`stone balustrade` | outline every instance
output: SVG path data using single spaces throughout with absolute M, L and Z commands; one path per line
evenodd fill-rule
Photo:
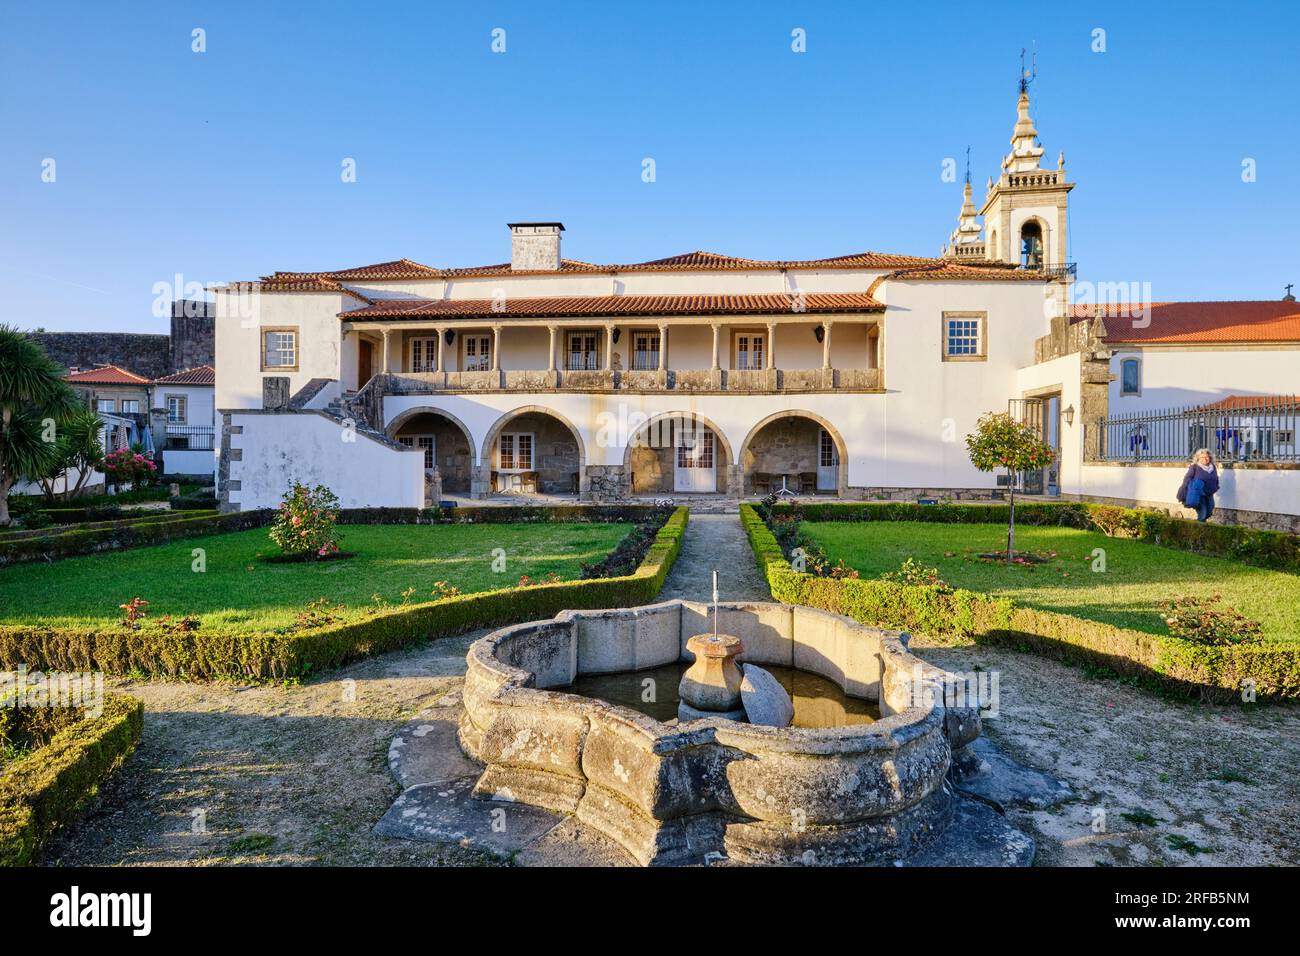
M 499 370 L 456 372 L 389 372 L 385 390 L 390 394 L 415 394 L 439 391 L 620 391 L 643 392 L 655 391 L 769 393 L 843 390 L 850 391 L 877 391 L 883 389 L 883 374 L 880 368 L 816 368 L 812 369 L 719 369 L 646 371 L 638 370 Z

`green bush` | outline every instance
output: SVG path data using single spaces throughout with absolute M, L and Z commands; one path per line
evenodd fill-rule
M 1062 659 L 1105 667 L 1121 674 L 1150 678 L 1189 695 L 1216 700 L 1240 699 L 1245 681 L 1252 681 L 1258 698 L 1300 699 L 1300 653 L 1292 643 L 1255 643 L 1213 646 L 1120 628 L 1067 615 L 1016 606 L 1011 600 L 965 590 L 873 580 L 824 578 L 794 571 L 758 512 L 750 505 L 741 505 L 742 522 L 775 600 L 833 611 L 872 625 L 944 637 L 962 637 L 1026 648 Z M 804 511 L 812 521 L 811 507 Z
M 85 717 L 75 708 L 51 708 L 15 711 L 23 719 L 40 721 L 41 746 L 0 768 L 0 866 L 30 865 L 41 844 L 60 827 L 71 821 L 138 743 L 143 723 L 143 703 L 130 696 L 107 694 L 100 717 Z
M 218 501 L 215 495 L 197 495 L 180 496 L 169 499 L 169 508 L 173 510 L 216 510 L 218 506 Z
M 1209 556 L 1225 557 L 1257 566 L 1280 570 L 1300 571 L 1300 535 L 1228 525 L 1204 523 L 1171 516 L 1163 512 L 1086 503 L 1066 502 L 1017 504 L 1016 519 L 1018 525 L 1057 526 L 1097 531 L 1112 537 L 1129 538 Z M 948 503 L 928 506 L 907 502 L 869 503 L 802 503 L 777 505 L 771 509 L 773 518 L 792 516 L 797 510 L 804 521 L 914 521 L 944 523 L 1006 523 L 1010 511 L 1007 505 L 959 504 Z
M 688 518 L 687 508 L 679 507 L 668 516 L 639 566 L 628 576 L 549 583 L 452 596 L 422 603 L 381 608 L 363 619 L 284 633 L 261 631 L 238 634 L 209 634 L 199 630 L 146 631 L 117 626 L 87 629 L 11 625 L 0 627 L 0 666 L 16 666 L 17 661 L 48 670 L 97 670 L 119 674 L 137 671 L 201 679 L 226 676 L 280 679 L 305 676 L 365 656 L 475 629 L 549 617 L 565 609 L 617 608 L 653 602 L 679 552 Z

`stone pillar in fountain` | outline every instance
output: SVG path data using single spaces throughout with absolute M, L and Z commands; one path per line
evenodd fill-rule
M 741 700 L 742 675 L 735 659 L 744 649 L 740 639 L 730 635 L 699 634 L 688 639 L 687 647 L 695 656 L 695 660 L 682 676 L 679 686 L 678 720 L 684 721 L 714 717 L 742 721 L 746 719 Z

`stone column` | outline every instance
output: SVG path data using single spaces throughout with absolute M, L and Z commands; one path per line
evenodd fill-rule
M 658 360 L 658 371 L 662 373 L 666 371 L 667 367 L 666 357 L 667 359 L 668 328 L 667 324 L 660 324 L 658 328 L 660 339 Z
M 767 323 L 767 347 L 765 368 L 769 370 L 774 369 L 774 352 L 776 325 L 775 321 Z
M 716 323 L 711 323 L 712 335 L 712 348 L 711 369 L 716 370 L 720 369 L 719 359 L 720 353 L 720 324 Z
M 500 325 L 494 325 L 492 328 L 493 336 L 492 371 L 496 372 L 500 372 L 500 346 L 502 329 Z
M 604 367 L 605 371 L 612 371 L 613 339 L 614 325 L 610 324 L 605 326 L 606 340 L 604 363 Z
M 554 324 L 548 327 L 549 338 L 547 382 L 550 387 L 559 388 L 559 373 L 557 367 L 556 349 L 559 329 Z
M 833 323 L 829 319 L 823 323 L 824 332 L 823 349 L 823 387 L 833 388 L 835 375 L 831 360 L 832 340 L 832 331 Z
M 391 373 L 390 354 L 390 344 L 391 332 L 387 329 L 382 330 L 383 342 L 382 371 L 386 374 Z
M 446 331 L 445 327 L 440 327 L 435 330 L 437 335 L 437 373 L 444 373 L 446 369 L 446 346 L 445 335 Z

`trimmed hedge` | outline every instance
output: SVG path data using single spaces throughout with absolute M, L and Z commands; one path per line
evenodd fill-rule
M 143 725 L 143 705 L 139 700 L 125 695 L 107 694 L 100 717 L 82 717 L 76 708 L 63 708 L 51 723 L 43 713 L 40 720 L 51 724 L 52 735 L 43 745 L 0 769 L 0 866 L 23 866 L 31 863 L 41 844 L 56 830 L 75 818 L 92 796 L 139 742 Z M 24 715 L 35 712 L 17 711 Z
M 652 602 L 679 553 L 689 511 L 680 506 L 669 515 L 641 563 L 632 575 L 498 589 L 375 611 L 365 618 L 298 632 L 279 633 L 260 631 L 243 634 L 205 634 L 202 629 L 177 633 L 133 630 L 118 626 L 91 629 L 0 626 L 0 666 L 14 666 L 23 661 L 33 670 L 95 670 L 119 674 L 136 671 L 199 679 L 224 677 L 280 679 L 305 676 L 368 655 L 475 629 L 549 617 L 565 609 L 615 608 Z
M 192 496 L 181 496 L 169 499 L 168 505 L 171 510 L 183 511 L 188 510 L 216 510 L 218 506 L 218 501 L 215 495 L 194 495 Z
M 1106 667 L 1122 674 L 1150 678 L 1188 695 L 1217 700 L 1240 699 L 1243 681 L 1254 680 L 1257 698 L 1300 699 L 1300 648 L 1290 643 L 1267 643 L 1226 646 L 1208 646 L 1163 635 L 1155 635 L 1063 614 L 1021 607 L 1010 600 L 967 590 L 907 585 L 888 581 L 821 577 L 793 570 L 770 530 L 754 506 L 741 505 L 742 522 L 775 600 L 833 611 L 870 625 L 941 636 L 969 637 L 979 642 L 1002 643 L 1038 651 L 1056 658 Z
M 274 509 L 219 514 L 210 510 L 188 511 L 150 511 L 141 516 L 111 521 L 88 523 L 68 528 L 17 530 L 0 533 L 0 566 L 44 559 L 51 560 L 164 543 L 175 539 L 268 526 L 274 521 Z M 642 522 L 659 509 L 641 505 L 610 506 L 578 505 L 570 506 L 514 506 L 444 509 L 384 508 L 341 509 L 339 524 L 431 524 L 541 522 Z
M 1261 567 L 1300 572 L 1300 535 L 1231 525 L 1203 523 L 1171 516 L 1163 512 L 1079 502 L 1045 503 L 1016 504 L 1017 525 L 1069 527 L 1099 532 L 1111 537 L 1129 538 L 1209 556 L 1224 557 Z M 794 514 L 796 507 L 805 521 L 911 521 L 941 523 L 1007 523 L 1010 514 L 1008 505 L 958 504 L 921 505 L 902 502 L 876 503 L 802 503 L 776 505 L 771 510 L 774 515 Z
M 161 543 L 180 538 L 238 530 L 265 525 L 268 519 L 263 512 L 219 514 L 210 511 L 190 512 L 154 511 L 144 516 L 116 521 L 88 523 L 63 529 L 8 532 L 0 535 L 0 566 L 44 559 L 56 559 Z

